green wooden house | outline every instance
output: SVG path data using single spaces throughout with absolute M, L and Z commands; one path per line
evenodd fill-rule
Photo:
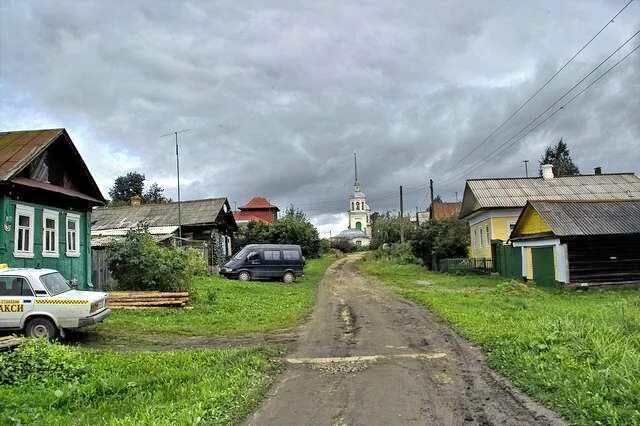
M 91 249 L 90 242 L 91 212 L 94 206 L 103 205 L 105 201 L 87 167 L 65 129 L 37 130 L 0 132 L 0 210 L 3 223 L 0 229 L 0 262 L 13 267 L 53 268 L 59 271 L 69 280 L 76 282 L 80 288 L 91 288 Z

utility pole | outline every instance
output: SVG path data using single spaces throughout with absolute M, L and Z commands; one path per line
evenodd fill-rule
M 528 176 L 528 164 L 529 160 L 523 160 L 523 161 L 525 168 L 525 174 L 527 178 Z
M 404 232 L 403 221 L 404 217 L 403 200 L 403 187 L 401 184 L 399 188 L 400 202 L 400 233 L 401 243 L 404 243 Z
M 178 134 L 184 133 L 189 131 L 191 129 L 182 129 L 165 134 L 160 137 L 172 136 L 171 135 L 175 136 L 175 148 L 176 160 L 177 182 L 177 193 L 178 215 L 178 235 L 181 246 L 182 244 L 182 232 L 181 209 L 181 201 L 180 178 L 180 172 L 179 151 Z
M 416 225 L 418 228 L 419 224 L 419 209 L 417 205 L 416 208 L 416 212 L 415 216 L 416 220 Z
M 433 179 L 430 178 L 429 180 L 430 194 L 430 200 L 429 215 L 429 219 L 432 220 L 433 218 L 433 210 L 434 194 L 433 183 Z

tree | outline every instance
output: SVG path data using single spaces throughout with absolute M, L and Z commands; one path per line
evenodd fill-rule
M 130 172 L 124 176 L 120 176 L 116 178 L 113 187 L 108 191 L 112 202 L 117 203 L 128 203 L 133 196 L 138 196 L 142 198 L 145 178 L 144 174 L 139 173 L 134 171 L 135 172 Z
M 143 201 L 146 203 L 156 204 L 167 203 L 171 201 L 170 199 L 164 196 L 164 190 L 161 186 L 154 182 L 147 190 L 144 194 Z
M 545 154 L 541 157 L 540 166 L 544 164 L 552 164 L 554 176 L 558 177 L 571 176 L 579 174 L 579 169 L 573 162 L 571 158 L 570 152 L 562 137 L 555 146 L 548 146 L 545 151 Z M 541 170 L 539 174 L 543 174 Z
M 237 244 L 241 247 L 250 244 L 262 244 L 266 243 L 279 244 L 296 244 L 301 246 L 303 254 L 308 257 L 318 257 L 321 253 L 321 242 L 316 228 L 310 222 L 305 213 L 290 206 L 285 212 L 284 216 L 271 224 L 253 221 L 239 231 L 237 240 Z

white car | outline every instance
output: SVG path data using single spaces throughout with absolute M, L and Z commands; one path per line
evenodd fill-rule
M 103 321 L 110 313 L 107 303 L 107 293 L 75 290 L 69 283 L 58 271 L 50 269 L 18 268 L 0 269 L 0 331 L 17 330 L 23 330 L 27 336 L 53 339 L 59 335 L 64 336 L 64 329 L 76 329 Z

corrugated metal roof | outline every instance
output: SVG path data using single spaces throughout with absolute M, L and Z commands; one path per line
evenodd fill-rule
M 150 226 L 169 226 L 178 224 L 178 203 L 166 203 L 162 204 L 146 204 L 136 207 L 131 206 L 98 208 L 92 212 L 92 232 L 104 229 L 128 228 L 143 224 Z M 201 199 L 181 202 L 181 218 L 183 226 L 214 223 L 226 204 L 226 198 Z
M 505 208 L 522 207 L 531 199 L 560 200 L 579 200 L 640 199 L 640 179 L 632 173 L 622 173 L 618 174 L 582 175 L 549 179 L 540 178 L 517 178 L 473 179 L 467 180 L 463 201 L 461 217 L 467 216 L 477 210 L 487 208 Z
M 106 247 L 113 243 L 123 241 L 125 237 L 124 235 L 112 235 L 108 236 L 91 236 L 91 248 L 99 248 Z M 174 235 L 170 233 L 168 234 L 155 234 L 150 237 L 156 242 L 166 241 Z
M 116 229 L 109 229 L 91 230 L 91 237 L 112 236 L 125 236 L 129 232 L 129 228 L 118 228 Z M 159 235 L 172 234 L 178 230 L 178 226 L 154 226 L 146 228 L 147 232 L 152 235 Z
M 581 201 L 541 201 L 535 200 L 529 202 L 532 208 L 537 211 L 556 236 L 576 236 L 622 234 L 640 234 L 640 200 Z
M 53 141 L 64 132 L 64 129 L 46 129 L 42 130 L 30 130 L 18 131 L 0 132 L 0 180 L 8 180 L 14 175 L 28 164 L 48 146 Z

